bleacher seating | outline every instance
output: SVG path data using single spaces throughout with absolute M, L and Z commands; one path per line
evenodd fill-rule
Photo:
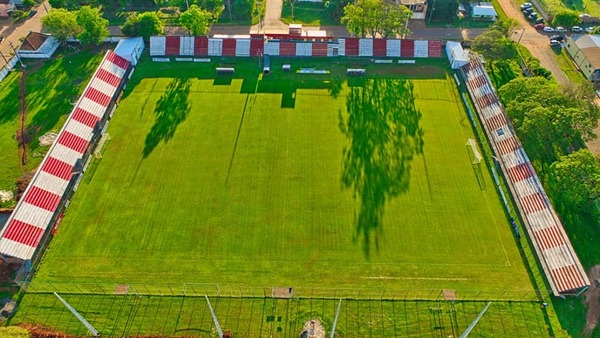
M 502 170 L 507 180 L 525 224 L 526 229 L 554 294 L 558 296 L 575 293 L 586 288 L 591 284 L 577 256 L 572 247 L 568 237 L 540 182 L 534 169 L 512 128 L 501 105 L 484 68 L 477 59 L 473 59 L 461 68 L 462 73 L 469 92 L 472 98 L 496 156 L 500 161 Z M 512 226 L 516 233 L 520 236 L 513 220 Z

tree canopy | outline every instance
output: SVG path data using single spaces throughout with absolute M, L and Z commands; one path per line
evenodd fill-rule
M 182 14 L 179 19 L 181 25 L 189 31 L 191 35 L 205 35 L 208 31 L 210 26 L 210 22 L 213 14 L 208 11 L 200 9 L 197 5 L 192 5 L 189 9 Z
M 344 6 L 344 15 L 341 19 L 341 23 L 346 24 L 347 30 L 361 37 L 369 36 L 374 37 L 380 36 L 385 38 L 398 36 L 402 36 L 409 33 L 405 23 L 410 19 L 412 12 L 404 6 L 386 2 L 382 0 L 359 0 L 355 3 Z
M 56 39 L 62 43 L 71 38 L 75 37 L 80 33 L 81 29 L 77 21 L 76 12 L 67 11 L 66 9 L 51 9 L 47 15 L 43 16 L 41 20 L 43 26 L 46 31 L 53 35 Z
M 571 27 L 580 24 L 583 20 L 579 17 L 577 12 L 568 10 L 557 12 L 554 16 L 552 23 L 555 26 Z
M 492 66 L 495 62 L 504 61 L 514 58 L 516 54 L 516 47 L 513 41 L 503 34 L 502 30 L 498 29 L 490 29 L 475 38 L 471 47 L 472 50 L 483 55 Z
M 150 36 L 162 34 L 163 27 L 159 17 L 156 12 L 146 12 L 141 14 L 133 14 L 128 17 L 122 29 L 123 33 L 128 36 L 141 36 L 148 40 Z
M 577 150 L 584 146 L 584 142 L 595 137 L 594 131 L 600 117 L 599 109 L 588 101 L 575 97 L 570 93 L 575 89 L 562 89 L 554 83 L 543 77 L 535 77 L 531 78 L 519 77 L 501 87 L 499 91 L 506 108 L 506 112 L 513 122 L 530 156 L 545 163 L 550 164 L 561 156 Z
M 585 212 L 600 195 L 600 159 L 587 149 L 582 149 L 568 155 L 562 157 L 550 166 L 549 175 L 550 185 L 552 189 L 560 198 L 563 203 L 567 203 L 573 207 Z
M 77 36 L 81 43 L 86 44 L 99 44 L 103 42 L 103 40 L 109 36 L 108 25 L 108 20 L 104 19 L 99 8 L 93 8 L 89 6 L 83 6 L 77 11 L 76 16 L 77 24 L 81 27 L 81 31 Z

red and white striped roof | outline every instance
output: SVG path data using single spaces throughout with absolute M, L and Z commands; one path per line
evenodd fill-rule
M 0 232 L 0 254 L 27 260 L 32 258 L 46 230 L 52 226 L 51 222 L 61 199 L 64 195 L 72 175 L 72 170 L 77 160 L 81 158 L 88 146 L 91 139 L 95 125 L 107 112 L 109 104 L 117 92 L 119 86 L 129 66 L 129 62 L 112 52 L 108 51 L 62 129 L 57 139 L 48 152 L 14 211 L 8 220 L 6 225 Z
M 475 59 L 462 67 L 468 89 L 473 99 L 492 145 L 496 154 L 501 161 L 504 173 L 508 180 L 524 220 L 528 232 L 548 280 L 555 295 L 569 293 L 590 285 L 589 280 L 570 242 L 561 222 L 551 204 L 526 153 L 522 147 L 509 122 L 487 75 L 482 65 Z

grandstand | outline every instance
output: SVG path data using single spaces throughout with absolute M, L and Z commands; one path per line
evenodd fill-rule
M 590 282 L 570 242 L 561 222 L 551 204 L 536 174 L 530 161 L 514 131 L 496 94 L 493 89 L 491 82 L 484 68 L 478 59 L 474 58 L 459 69 L 464 79 L 486 133 L 507 180 L 525 224 L 528 233 L 554 295 L 561 296 L 581 293 L 589 286 Z
M 6 257 L 16 258 L 27 262 L 36 260 L 38 252 L 51 237 L 51 230 L 61 218 L 70 198 L 78 183 L 85 163 L 106 126 L 107 122 L 131 70 L 131 63 L 121 56 L 111 51 L 108 51 L 75 106 L 59 134 L 57 139 L 48 152 L 18 204 L 0 233 L 0 254 Z

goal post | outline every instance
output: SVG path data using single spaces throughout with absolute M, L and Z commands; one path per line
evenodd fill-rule
M 470 137 L 467 141 L 466 146 L 470 149 L 469 154 L 473 165 L 480 164 L 482 160 L 482 157 L 477 147 L 475 140 L 471 138 Z
M 477 147 L 477 144 L 475 140 L 471 138 L 469 138 L 466 143 L 467 151 L 469 154 L 470 160 L 478 183 L 481 190 L 485 190 L 486 185 L 481 168 L 481 163 L 483 158 Z

